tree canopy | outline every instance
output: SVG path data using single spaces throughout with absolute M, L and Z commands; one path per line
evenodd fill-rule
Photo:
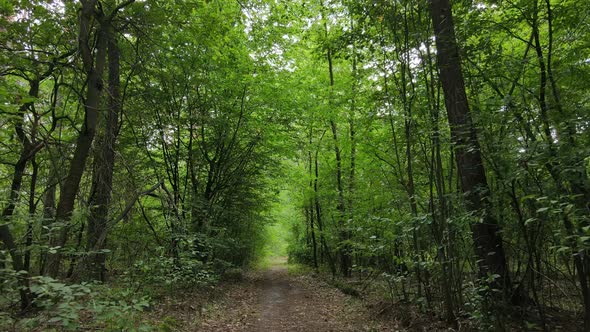
M 507 307 L 522 307 L 521 327 L 551 330 L 558 324 L 552 317 L 572 317 L 590 331 L 590 83 L 590 9 L 583 1 L 557 0 L 474 1 L 228 0 L 165 1 L 161 0 L 0 1 L 0 291 L 0 317 L 16 317 L 15 303 L 23 313 L 38 307 L 51 313 L 54 325 L 75 330 L 81 306 L 58 306 L 99 291 L 89 281 L 114 282 L 168 291 L 213 284 L 233 269 L 252 266 L 277 245 L 273 240 L 277 231 L 288 238 L 288 258 L 347 281 L 357 277 L 367 285 L 388 285 L 388 297 L 443 317 L 451 326 L 467 318 L 480 330 L 506 328 Z M 145 300 L 128 293 L 129 310 L 140 310 Z M 95 317 L 118 306 L 106 306 Z

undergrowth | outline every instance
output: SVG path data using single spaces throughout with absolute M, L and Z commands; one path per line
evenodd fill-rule
M 24 314 L 19 312 L 17 302 L 19 289 L 17 282 L 18 275 L 12 270 L 0 270 L 0 275 L 2 296 L 0 302 L 0 331 L 71 331 L 88 330 L 111 331 L 161 331 L 163 326 L 155 326 L 147 318 L 146 312 L 152 311 L 158 302 L 163 296 L 214 285 L 222 279 L 231 279 L 240 274 L 229 263 L 216 260 L 206 263 L 192 259 L 181 259 L 177 261 L 167 257 L 161 257 L 148 261 L 141 261 L 135 264 L 122 275 L 107 283 L 91 282 L 76 283 L 72 282 L 64 282 L 45 276 L 31 276 L 29 289 L 33 297 L 33 309 Z M 174 324 L 164 324 L 173 329 Z

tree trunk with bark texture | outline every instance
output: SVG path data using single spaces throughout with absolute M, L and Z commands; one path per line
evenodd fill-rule
M 19 250 L 8 224 L 13 215 L 17 205 L 27 164 L 43 146 L 42 144 L 36 144 L 29 139 L 25 133 L 23 126 L 25 119 L 25 111 L 33 106 L 33 102 L 29 102 L 22 105 L 19 109 L 19 114 L 21 117 L 15 125 L 15 131 L 18 138 L 21 142 L 23 146 L 18 160 L 14 167 L 13 177 L 11 182 L 10 195 L 8 203 L 2 212 L 0 223 L 0 240 L 7 249 L 12 259 L 12 264 L 15 271 L 24 271 L 28 272 L 28 267 Z M 28 288 L 28 274 L 20 275 L 19 280 L 21 303 L 21 309 L 25 310 L 30 307 L 32 299 L 31 293 Z M 29 82 L 30 86 L 28 95 L 34 98 L 38 97 L 41 77 Z
M 105 124 L 105 128 L 96 150 L 95 161 L 95 172 L 93 182 L 95 190 L 91 202 L 90 214 L 88 219 L 87 240 L 86 248 L 87 256 L 81 263 L 80 276 L 86 279 L 105 281 L 105 254 L 99 251 L 104 250 L 108 229 L 109 209 L 112 192 L 113 175 L 115 160 L 115 147 L 118 134 L 119 123 L 118 121 L 122 108 L 120 88 L 120 52 L 115 33 L 110 28 L 108 44 L 108 79 L 109 103 Z
M 102 21 L 104 17 L 95 12 L 97 1 L 83 1 L 80 18 L 79 45 L 85 72 L 88 78 L 85 105 L 85 117 L 83 126 L 77 140 L 76 147 L 60 197 L 56 212 L 56 222 L 63 223 L 58 235 L 51 239 L 50 246 L 59 249 L 56 253 L 48 255 L 46 274 L 56 278 L 59 274 L 62 256 L 61 250 L 67 242 L 69 230 L 69 224 L 81 179 L 85 169 L 86 163 L 95 134 L 103 85 L 102 77 L 106 61 L 107 45 L 107 32 L 105 26 L 99 26 L 97 30 L 96 45 L 96 51 L 94 56 L 91 40 L 94 20 Z
M 511 283 L 501 236 L 501 230 L 492 213 L 487 180 L 475 128 L 472 121 L 461 68 L 461 63 L 455 35 L 450 0 L 431 0 L 431 13 L 436 40 L 438 65 L 445 98 L 448 119 L 451 130 L 451 139 L 454 146 L 456 164 L 457 164 L 461 187 L 465 197 L 466 208 L 480 220 L 472 224 L 471 228 L 474 247 L 478 263 L 480 278 L 486 278 L 493 276 L 491 286 L 496 289 L 501 290 L 505 296 L 511 296 Z

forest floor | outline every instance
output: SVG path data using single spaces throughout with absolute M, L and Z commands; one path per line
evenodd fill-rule
M 221 300 L 214 304 L 213 310 L 201 320 L 200 331 L 225 331 L 229 332 L 238 331 L 347 331 L 399 331 L 394 328 L 386 328 L 370 318 L 368 312 L 359 301 L 346 295 L 317 278 L 290 272 L 285 258 L 273 260 L 267 269 L 249 275 L 241 282 L 234 285 L 225 294 Z
M 218 295 L 200 304 L 191 304 L 188 297 L 181 302 L 176 302 L 176 310 L 163 310 L 172 330 L 179 331 L 233 332 L 238 331 L 318 331 L 399 331 L 403 330 L 390 322 L 386 324 L 373 316 L 360 300 L 345 294 L 319 278 L 307 274 L 290 271 L 285 259 L 274 259 L 266 269 L 249 273 L 241 280 L 222 284 L 217 291 Z
M 238 275 L 232 280 L 224 281 L 212 288 L 188 291 L 161 299 L 155 308 L 148 313 L 150 323 L 157 331 L 256 332 L 306 331 L 315 332 L 350 332 L 373 331 L 377 332 L 410 331 L 457 331 L 444 323 L 439 317 L 419 310 L 413 306 L 400 302 L 392 303 L 383 301 L 384 293 L 367 294 L 361 298 L 345 294 L 329 282 L 329 278 L 316 274 L 303 266 L 287 264 L 286 258 L 273 259 L 265 268 Z M 563 331 L 576 331 L 581 330 L 574 317 L 569 323 L 553 320 L 550 330 Z M 524 327 L 517 321 L 508 321 L 506 331 L 536 331 L 541 329 L 532 326 Z M 462 320 L 458 331 L 471 331 L 476 330 L 468 320 Z

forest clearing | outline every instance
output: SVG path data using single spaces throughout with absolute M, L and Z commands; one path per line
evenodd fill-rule
M 585 1 L 557 0 L 0 0 L 0 331 L 590 331 L 590 7 Z

